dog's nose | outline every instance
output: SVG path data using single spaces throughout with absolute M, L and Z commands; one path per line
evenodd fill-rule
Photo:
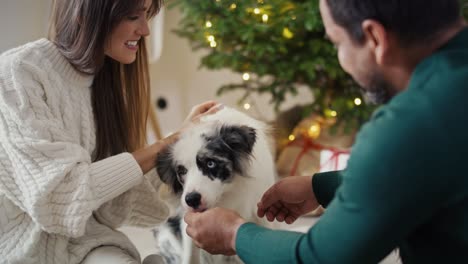
M 201 194 L 197 192 L 193 192 L 189 193 L 185 196 L 185 200 L 188 206 L 192 207 L 192 208 L 196 209 L 200 206 L 201 200 Z

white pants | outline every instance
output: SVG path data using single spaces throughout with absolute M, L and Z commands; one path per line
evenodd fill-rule
M 82 264 L 141 264 L 139 262 L 123 250 L 117 247 L 113 246 L 102 246 L 95 249 L 89 253 L 83 261 Z M 161 257 L 153 255 L 149 255 L 143 262 L 143 264 L 160 264 L 164 263 Z

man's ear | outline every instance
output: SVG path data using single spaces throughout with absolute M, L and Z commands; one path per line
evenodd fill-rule
M 247 154 L 251 154 L 254 145 L 256 141 L 256 133 L 255 129 L 247 126 L 222 126 L 219 133 L 222 139 L 230 148 L 236 152 L 242 152 Z
M 368 20 L 363 21 L 362 26 L 363 34 L 364 32 L 365 43 L 373 52 L 375 57 L 376 63 L 379 65 L 389 63 L 388 59 L 391 59 L 389 55 L 390 41 L 391 41 L 390 34 L 380 22 L 370 19 L 366 19 Z
M 177 174 L 175 168 L 175 164 L 172 156 L 172 152 L 170 147 L 169 147 L 159 153 L 158 153 L 156 161 L 156 169 L 161 181 L 169 185 L 173 192 L 177 194 L 183 192 L 183 187 L 177 178 Z

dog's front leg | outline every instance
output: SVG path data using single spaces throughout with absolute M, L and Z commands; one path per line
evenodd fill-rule
M 181 221 L 181 230 L 183 230 L 182 235 L 183 251 L 182 260 L 182 264 L 200 264 L 200 249 L 197 248 L 190 237 L 187 235 L 186 230 L 187 225 L 185 221 Z

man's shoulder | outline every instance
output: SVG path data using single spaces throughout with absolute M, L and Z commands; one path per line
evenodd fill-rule
M 458 46 L 439 50 L 425 59 L 417 66 L 412 75 L 408 90 L 423 90 L 436 92 L 445 92 L 445 90 L 440 90 L 445 86 L 449 86 L 455 88 L 465 88 L 468 81 L 468 41 L 465 46 Z

